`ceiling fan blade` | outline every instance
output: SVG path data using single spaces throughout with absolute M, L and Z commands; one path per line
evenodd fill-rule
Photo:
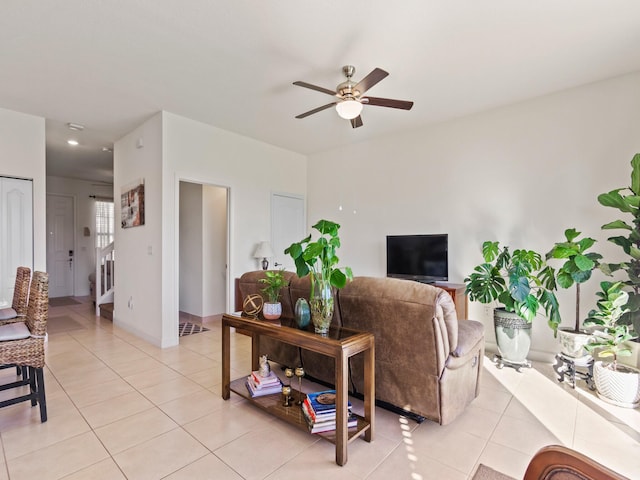
M 365 97 L 360 100 L 366 105 L 380 106 L 400 109 L 409 110 L 413 107 L 413 101 L 408 101 L 389 99 L 385 98 L 371 97 Z
M 375 68 L 375 69 L 360 81 L 353 89 L 360 91 L 360 94 L 364 94 L 367 90 L 371 88 L 387 76 L 389 75 L 389 73 L 379 68 Z
M 337 96 L 337 94 L 334 90 L 330 90 L 325 88 L 314 85 L 305 82 L 299 81 L 293 82 L 294 86 L 295 85 L 307 88 L 321 92 L 333 96 Z
M 363 124 L 361 116 L 359 114 L 359 116 L 355 118 L 350 120 L 352 127 L 353 128 L 357 128 L 362 126 Z
M 337 102 L 333 102 L 320 107 L 319 107 L 296 116 L 295 118 L 300 119 L 301 119 L 316 113 L 329 108 L 335 105 L 336 105 Z

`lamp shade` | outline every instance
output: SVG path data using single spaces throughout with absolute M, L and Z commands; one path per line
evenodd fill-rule
M 359 101 L 352 99 L 348 98 L 336 104 L 336 110 L 339 116 L 345 119 L 351 120 L 359 116 L 364 106 Z
M 270 242 L 266 241 L 261 241 L 258 245 L 253 255 L 256 258 L 270 258 L 274 256 L 274 253 L 271 247 Z

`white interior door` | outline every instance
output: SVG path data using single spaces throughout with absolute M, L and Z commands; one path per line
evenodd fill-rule
M 74 255 L 75 251 L 74 240 L 74 198 L 69 196 L 47 194 L 47 268 L 49 275 L 49 297 L 72 296 L 74 293 Z
M 33 269 L 33 182 L 29 180 L 0 177 L 0 308 L 11 306 L 15 284 L 16 267 L 23 266 Z
M 273 193 L 271 199 L 271 215 L 272 247 L 275 255 L 270 264 L 270 268 L 283 268 L 291 271 L 295 271 L 295 266 L 290 256 L 284 254 L 284 250 L 290 246 L 293 242 L 297 242 L 303 239 L 306 235 L 305 205 L 303 197 L 290 194 Z

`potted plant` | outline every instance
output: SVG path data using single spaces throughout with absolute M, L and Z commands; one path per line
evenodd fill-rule
M 266 320 L 275 320 L 281 317 L 282 311 L 282 306 L 279 300 L 280 296 L 280 292 L 282 288 L 287 286 L 288 282 L 284 277 L 282 269 L 277 271 L 264 271 L 265 278 L 262 278 L 258 281 L 266 285 L 261 291 L 267 296 L 268 302 L 265 302 L 263 306 L 263 315 Z
M 627 304 L 629 295 L 623 288 L 623 282 L 602 282 L 596 309 L 590 312 L 589 317 L 584 323 L 596 326 L 592 339 L 585 347 L 590 352 L 597 351 L 598 358 L 612 358 L 611 362 L 596 361 L 594 365 L 594 380 L 599 396 L 608 402 L 621 406 L 634 408 L 640 404 L 640 370 L 618 363 L 618 357 L 631 355 L 631 350 L 624 343 L 636 337 L 631 330 L 629 325 L 620 323 L 622 316 L 628 312 Z
M 347 281 L 352 279 L 353 275 L 350 267 L 341 268 L 337 266 L 339 259 L 336 253 L 341 244 L 338 234 L 339 224 L 326 220 L 320 220 L 312 227 L 320 233 L 320 237 L 315 241 L 311 242 L 312 234 L 298 242 L 294 242 L 283 252 L 290 255 L 295 262 L 297 275 L 301 277 L 311 274 L 310 308 L 312 319 L 316 333 L 327 334 L 333 316 L 334 301 L 332 288 L 341 288 L 345 286 Z
M 602 226 L 602 230 L 623 230 L 623 234 L 608 238 L 608 240 L 622 248 L 627 257 L 624 261 L 617 263 L 600 263 L 600 268 L 604 273 L 609 274 L 618 271 L 624 272 L 626 279 L 622 281 L 624 285 L 630 288 L 628 301 L 626 305 L 627 312 L 623 316 L 620 323 L 633 324 L 635 332 L 640 332 L 640 154 L 636 154 L 631 161 L 632 168 L 630 185 L 599 195 L 598 200 L 601 205 L 618 209 L 621 213 L 631 215 L 631 221 L 615 220 Z
M 542 308 L 551 324 L 559 324 L 558 303 L 554 293 L 555 285 L 555 275 L 553 269 L 546 265 L 541 255 L 535 251 L 519 249 L 510 253 L 508 246 L 500 247 L 499 242 L 485 241 L 482 247 L 484 262 L 474 268 L 474 272 L 465 279 L 466 291 L 472 301 L 478 301 L 484 304 L 497 303 L 503 307 L 494 309 L 494 324 L 499 353 L 494 359 L 500 368 L 505 364 L 518 369 L 522 366 L 531 366 L 526 357 L 529 351 L 532 321 Z
M 591 335 L 581 328 L 580 303 L 580 285 L 591 278 L 593 270 L 598 267 L 601 254 L 586 251 L 596 243 L 595 239 L 588 237 L 577 240 L 581 233 L 572 228 L 564 231 L 566 241 L 554 244 L 553 248 L 546 254 L 546 260 L 555 259 L 565 260 L 556 273 L 556 285 L 565 289 L 571 288 L 575 284 L 576 297 L 575 306 L 575 322 L 573 327 L 558 328 L 560 323 L 548 322 L 554 331 L 554 336 L 558 336 L 563 354 L 575 358 L 581 358 L 587 354 L 584 348 Z

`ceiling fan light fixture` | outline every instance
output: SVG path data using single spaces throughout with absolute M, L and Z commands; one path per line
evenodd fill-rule
M 335 108 L 339 116 L 344 119 L 350 120 L 358 117 L 363 109 L 363 105 L 358 101 L 354 99 L 347 98 L 342 101 L 337 103 Z

